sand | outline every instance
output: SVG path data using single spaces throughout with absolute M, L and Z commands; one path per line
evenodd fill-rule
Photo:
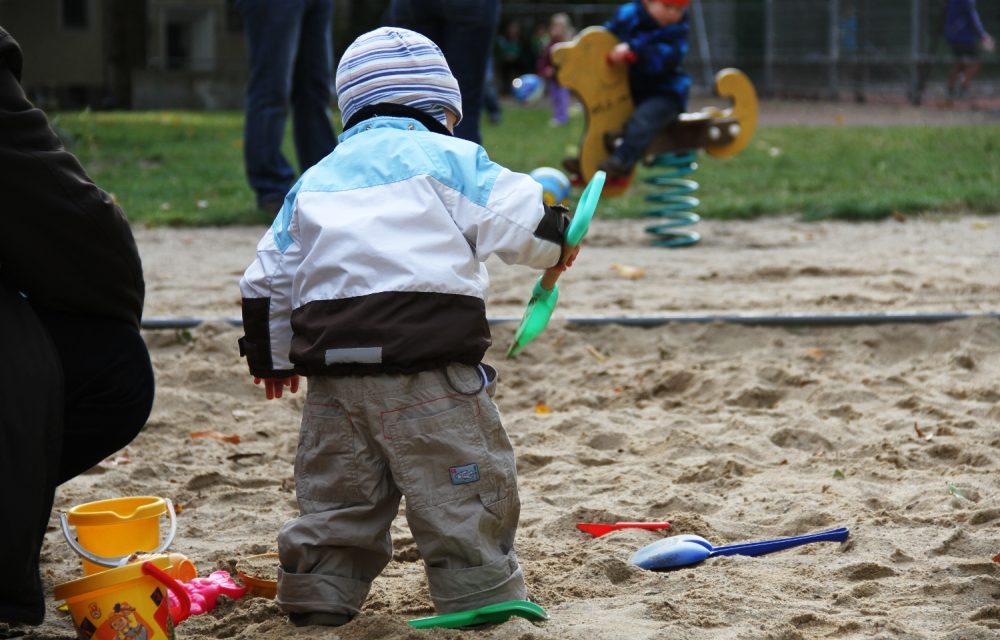
M 395 558 L 375 583 L 362 615 L 341 629 L 291 627 L 271 599 L 222 600 L 212 612 L 182 622 L 176 635 L 182 639 L 386 638 L 583 639 L 652 638 L 996 638 L 1000 627 L 1000 538 L 1000 320 L 987 314 L 1000 308 L 1000 221 L 995 217 L 930 215 L 875 223 L 804 223 L 790 217 L 743 222 L 701 222 L 702 243 L 675 251 L 649 247 L 641 222 L 596 222 L 578 264 L 563 278 L 560 305 L 548 330 L 513 361 L 503 357 L 516 325 L 497 323 L 488 360 L 502 371 L 497 403 L 516 449 L 523 510 L 516 546 L 533 596 L 552 616 L 542 624 L 519 619 L 474 631 L 414 631 L 405 621 L 432 613 L 418 553 L 401 514 L 393 526 Z M 147 318 L 188 316 L 210 320 L 190 330 L 146 330 L 158 381 L 156 404 L 145 431 L 126 449 L 60 488 L 41 561 L 46 588 L 81 576 L 80 564 L 58 531 L 57 513 L 84 502 L 129 495 L 165 495 L 181 508 L 173 550 L 193 559 L 201 575 L 234 568 L 239 559 L 274 550 L 277 528 L 296 513 L 292 468 L 303 393 L 270 403 L 252 383 L 235 346 L 241 331 L 218 319 L 239 317 L 237 282 L 264 227 L 217 229 L 136 229 L 148 282 Z M 668 572 L 645 571 L 629 564 L 630 554 L 668 534 L 630 529 L 594 539 L 574 528 L 577 522 L 669 520 L 675 533 L 697 533 L 717 545 L 849 527 L 849 542 L 813 544 L 757 558 L 723 557 Z M 748 326 L 730 323 L 673 323 L 649 328 L 569 324 L 566 318 L 746 314 L 927 313 L 969 312 L 973 317 L 949 322 L 847 326 Z M 492 261 L 492 318 L 519 317 L 534 278 L 532 271 Z M 71 622 L 50 599 L 48 619 L 29 638 L 72 638 Z M 239 443 L 191 435 L 201 430 L 239 437 Z

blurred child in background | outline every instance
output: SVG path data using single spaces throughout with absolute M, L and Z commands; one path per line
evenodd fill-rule
M 572 23 L 568 14 L 564 13 L 556 13 L 551 17 L 548 31 L 549 37 L 548 42 L 539 58 L 537 67 L 538 75 L 544 79 L 554 115 L 550 121 L 550 126 L 563 126 L 567 124 L 569 117 L 570 91 L 559 84 L 556 78 L 556 70 L 551 57 L 552 48 L 557 44 L 571 40 L 575 33 Z
M 635 0 L 620 7 L 611 21 L 604 25 L 622 41 L 608 55 L 609 64 L 628 65 L 629 88 L 636 108 L 625 125 L 622 136 L 616 141 L 610 156 L 598 166 L 613 180 L 627 177 L 636 163 L 659 131 L 676 120 L 686 110 L 691 78 L 680 66 L 688 49 L 689 22 L 687 14 L 688 0 Z

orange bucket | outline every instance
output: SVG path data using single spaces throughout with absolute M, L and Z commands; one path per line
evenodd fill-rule
M 114 640 L 118 638 L 145 638 L 149 640 L 175 640 L 174 626 L 188 617 L 190 610 L 190 599 L 186 590 L 165 572 L 170 566 L 170 559 L 164 555 L 145 562 L 129 564 L 55 586 L 54 598 L 65 600 L 79 638 L 86 640 Z M 166 589 L 170 589 L 179 600 L 180 606 L 175 610 L 170 609 Z
M 134 496 L 97 501 L 76 506 L 60 516 L 64 535 L 71 548 L 81 556 L 85 575 L 91 575 L 111 567 L 121 567 L 134 553 L 158 554 L 164 551 L 172 541 L 176 531 L 176 516 L 170 499 L 152 496 Z M 161 541 L 160 528 L 160 517 L 167 514 L 170 521 L 170 528 L 165 540 Z M 76 527 L 76 536 L 70 530 L 70 526 Z

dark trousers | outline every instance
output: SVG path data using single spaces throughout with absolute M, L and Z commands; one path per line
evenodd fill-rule
M 295 180 L 295 171 L 281 150 L 288 114 L 291 107 L 294 145 L 300 172 L 304 172 L 329 154 L 337 144 L 330 116 L 333 47 L 331 29 L 333 10 L 333 0 L 240 0 L 236 3 L 242 13 L 249 56 L 249 77 L 246 95 L 244 143 L 244 155 L 248 182 L 257 194 L 259 206 L 269 207 L 271 203 L 283 200 Z
M 499 0 L 391 0 L 388 23 L 418 32 L 432 40 L 441 50 L 461 90 L 463 117 L 454 130 L 457 137 L 480 143 L 480 116 L 483 105 L 484 81 L 499 17 Z
M 637 105 L 626 123 L 623 131 L 621 144 L 614 150 L 613 154 L 625 167 L 631 167 L 640 160 L 648 147 L 659 132 L 678 118 L 681 111 L 675 100 L 664 97 L 654 96 L 644 100 Z
M 44 600 L 38 568 L 40 551 L 51 512 L 56 486 L 92 467 L 112 453 L 124 447 L 140 432 L 152 407 L 154 384 L 148 352 L 138 330 L 129 323 L 33 308 L 19 293 L 0 281 L 0 511 L 8 520 L 0 529 L 0 620 L 38 625 L 44 618 Z

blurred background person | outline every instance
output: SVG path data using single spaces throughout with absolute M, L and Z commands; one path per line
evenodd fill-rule
M 291 107 L 294 145 L 300 172 L 304 172 L 331 152 L 337 144 L 330 112 L 333 53 L 332 32 L 333 0 L 237 0 L 236 5 L 243 18 L 249 61 L 249 76 L 246 93 L 244 140 L 244 156 L 247 179 L 256 196 L 258 208 L 270 215 L 276 214 L 296 178 L 296 173 L 281 150 L 288 114 Z
M 511 85 L 514 79 L 526 73 L 533 72 L 535 65 L 530 45 L 524 37 L 520 21 L 510 20 L 504 27 L 497 37 L 494 56 L 498 68 L 501 93 L 508 95 L 511 91 Z
M 539 76 L 545 80 L 547 93 L 552 107 L 552 118 L 549 122 L 550 126 L 563 126 L 567 124 L 569 119 L 570 91 L 559 84 L 556 78 L 556 70 L 551 57 L 551 50 L 557 44 L 571 40 L 576 34 L 569 16 L 565 13 L 557 13 L 551 16 L 548 31 L 548 40 L 538 60 L 537 71 Z
M 956 58 L 948 79 L 948 99 L 952 100 L 963 95 L 967 92 L 981 65 L 979 60 L 980 48 L 992 52 L 995 44 L 993 39 L 985 30 L 977 11 L 975 0 L 948 0 L 944 24 L 944 36 Z
M 417 31 L 432 40 L 442 51 L 453 75 L 458 81 L 462 96 L 463 117 L 454 130 L 455 136 L 481 144 L 480 124 L 487 68 L 499 20 L 500 0 L 391 0 L 387 14 L 389 24 Z

